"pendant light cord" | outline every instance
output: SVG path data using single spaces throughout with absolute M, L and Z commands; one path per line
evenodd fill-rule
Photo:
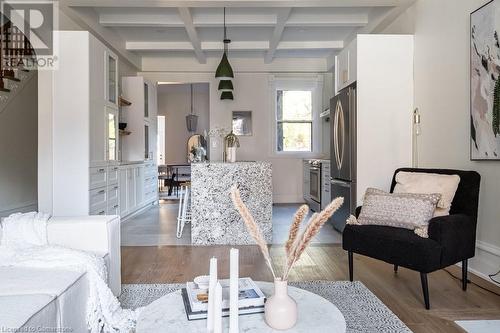
M 224 42 L 227 38 L 226 27 L 226 9 L 224 6 L 223 13 L 223 18 L 224 34 Z
M 228 48 L 228 44 L 232 41 L 227 38 L 226 15 L 226 7 L 224 7 L 223 10 L 223 21 L 224 37 L 223 41 L 224 47 L 224 53 L 227 54 Z
M 193 114 L 193 84 L 190 84 L 191 96 L 191 114 Z

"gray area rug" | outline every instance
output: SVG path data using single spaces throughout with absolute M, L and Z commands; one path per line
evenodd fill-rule
M 344 316 L 346 320 L 348 333 L 360 332 L 379 333 L 391 332 L 396 333 L 411 332 L 401 320 L 392 312 L 367 288 L 359 281 L 353 282 L 341 281 L 337 282 L 321 281 L 314 281 L 310 282 L 304 282 L 290 283 L 290 285 L 312 292 L 325 298 L 337 306 Z M 183 284 L 126 284 L 122 286 L 122 293 L 119 299 L 124 308 L 135 308 L 147 305 L 164 295 L 182 288 L 186 285 Z

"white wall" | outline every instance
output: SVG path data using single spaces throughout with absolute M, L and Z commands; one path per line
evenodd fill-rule
M 418 150 L 421 167 L 454 168 L 476 170 L 481 174 L 482 179 L 481 186 L 476 256 L 470 264 L 471 268 L 483 276 L 496 272 L 500 267 L 500 161 L 474 162 L 469 160 L 469 133 L 470 129 L 469 90 L 469 48 L 470 42 L 469 23 L 470 13 L 485 4 L 488 0 L 469 0 L 465 1 L 447 0 L 419 0 L 386 29 L 385 33 L 415 33 L 415 106 L 419 108 L 422 115 L 422 134 L 419 138 Z
M 253 136 L 240 137 L 241 146 L 237 151 L 237 160 L 263 160 L 271 162 L 273 166 L 273 199 L 275 203 L 290 203 L 303 201 L 302 188 L 302 163 L 300 158 L 277 158 L 270 155 L 272 141 L 270 127 L 273 123 L 274 112 L 270 106 L 270 92 L 269 79 L 270 73 L 259 72 L 251 73 L 236 73 L 234 81 L 235 91 L 233 101 L 221 101 L 217 87 L 217 82 L 212 72 L 202 72 L 194 73 L 184 72 L 180 73 L 170 72 L 143 72 L 138 74 L 144 76 L 153 81 L 162 82 L 206 82 L 210 84 L 210 128 L 221 127 L 230 128 L 232 111 L 238 111 L 249 110 L 253 111 Z M 211 159 L 216 160 L 217 149 L 211 149 Z
M 0 216 L 5 216 L 11 213 L 19 211 L 36 210 L 37 206 L 37 94 L 37 78 L 36 73 L 25 85 L 22 89 L 0 113 Z
M 168 85 L 158 85 L 158 115 L 166 116 L 165 150 L 167 164 L 179 164 L 186 163 L 187 159 L 187 140 L 192 134 L 187 131 L 186 122 L 186 115 L 190 113 L 191 107 L 190 84 L 168 84 Z M 209 130 L 209 83 L 197 83 L 193 85 L 193 108 L 194 112 L 198 117 L 197 134 L 203 134 L 205 130 Z

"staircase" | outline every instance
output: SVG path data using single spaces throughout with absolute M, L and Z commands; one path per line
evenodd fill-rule
M 24 67 L 24 59 L 34 59 L 36 55 L 27 37 L 16 27 L 9 21 L 4 19 L 4 23 L 0 28 L 0 114 L 4 109 L 23 87 L 27 81 L 31 79 L 35 74 L 36 70 L 29 70 Z

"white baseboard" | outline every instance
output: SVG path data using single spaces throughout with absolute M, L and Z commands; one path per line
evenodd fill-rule
M 31 201 L 27 202 L 19 203 L 15 205 L 6 206 L 4 207 L 0 207 L 0 217 L 6 217 L 13 213 L 22 212 L 22 213 L 32 211 L 36 211 L 38 208 L 38 203 L 35 199 L 35 201 Z
M 470 259 L 468 265 L 468 271 L 489 282 L 493 284 L 498 285 L 490 279 L 489 275 L 498 272 L 500 269 L 500 248 L 492 244 L 477 240 L 476 243 L 476 256 Z M 457 266 L 461 266 L 459 263 Z

